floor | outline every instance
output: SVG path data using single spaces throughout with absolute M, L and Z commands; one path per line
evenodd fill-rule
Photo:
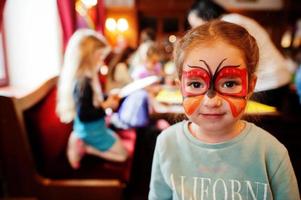
M 125 196 L 125 200 L 146 200 L 148 195 L 151 170 L 152 161 L 154 149 L 156 141 L 157 136 L 161 131 L 154 126 L 150 126 L 150 127 L 138 129 L 137 132 L 137 137 L 135 155 L 133 164 L 132 175 L 131 180 L 129 186 L 126 191 Z

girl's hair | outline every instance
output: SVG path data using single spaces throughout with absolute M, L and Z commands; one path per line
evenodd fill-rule
M 151 43 L 148 48 L 146 52 L 146 57 L 147 59 L 152 57 L 153 56 L 160 56 L 161 53 L 159 47 L 157 43 Z
M 189 13 L 194 13 L 200 18 L 206 21 L 208 21 L 219 18 L 221 15 L 226 13 L 227 12 L 223 7 L 211 0 L 197 0 L 191 7 L 189 11 Z
M 223 21 L 218 20 L 214 20 L 209 22 L 188 31 L 181 40 L 180 39 L 175 48 L 174 55 L 174 59 L 176 67 L 178 71 L 179 78 L 181 79 L 183 64 L 185 58 L 187 53 L 193 48 L 201 45 L 201 46 L 215 42 L 224 42 L 240 50 L 244 58 L 245 63 L 247 68 L 249 77 L 255 72 L 258 63 L 259 57 L 259 50 L 256 41 L 254 37 L 250 35 L 246 29 L 238 25 L 231 23 Z
M 95 56 L 95 51 L 101 49 L 102 49 L 102 58 L 103 60 L 110 51 L 110 47 L 104 37 L 100 34 L 90 29 L 80 29 L 73 34 L 68 43 L 66 48 L 62 70 L 59 78 L 58 85 L 57 100 L 56 111 L 61 121 L 67 123 L 71 122 L 74 118 L 75 114 L 75 107 L 73 97 L 73 92 L 76 80 L 81 80 L 85 75 L 85 71 L 86 72 L 92 71 L 95 67 L 97 63 L 97 59 Z
M 140 36 L 140 43 L 146 42 L 149 41 L 155 41 L 156 37 L 155 35 L 155 31 L 151 28 L 146 28 L 142 30 Z

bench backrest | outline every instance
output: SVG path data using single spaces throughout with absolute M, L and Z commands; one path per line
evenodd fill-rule
M 129 180 L 136 138 L 135 130 L 126 130 L 119 133 L 131 156 L 126 162 L 122 163 L 111 162 L 91 156 L 85 156 L 82 162 L 82 167 L 78 170 L 71 169 L 66 157 L 66 147 L 68 139 L 72 129 L 72 124 L 64 124 L 60 122 L 55 112 L 56 98 L 56 89 L 57 77 L 54 77 L 29 94 L 19 97 L 12 95 L 0 95 L 0 170 L 2 170 L 6 186 L 6 193 L 10 196 L 38 196 L 42 199 L 68 199 L 73 198 L 76 194 L 81 195 L 85 195 L 85 199 L 94 199 L 98 196 L 106 197 L 109 199 L 120 199 L 125 185 Z M 87 197 L 87 191 L 90 191 Z

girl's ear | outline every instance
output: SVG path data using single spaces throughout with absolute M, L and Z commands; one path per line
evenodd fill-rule
M 179 88 L 181 85 L 181 83 L 178 77 L 177 79 L 176 77 L 175 82 L 176 86 Z
M 251 95 L 254 91 L 256 85 L 257 79 L 257 77 L 254 73 L 253 76 L 252 74 L 250 78 L 251 80 L 249 82 L 250 86 L 249 84 L 249 98 Z

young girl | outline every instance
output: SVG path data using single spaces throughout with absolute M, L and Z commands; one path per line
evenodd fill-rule
M 82 29 L 74 33 L 67 46 L 64 59 L 64 63 L 61 75 L 59 79 L 57 106 L 57 112 L 62 122 L 68 123 L 73 121 L 73 131 L 69 138 L 67 154 L 71 166 L 76 169 L 80 167 L 80 160 L 85 153 L 95 155 L 113 161 L 124 161 L 127 157 L 127 153 L 120 140 L 115 133 L 106 127 L 105 120 L 105 109 L 110 108 L 114 109 L 118 106 L 119 98 L 115 95 L 111 95 L 105 100 L 104 100 L 98 76 L 99 66 L 101 66 L 105 57 L 109 53 L 110 49 L 104 37 L 92 30 Z
M 183 121 L 168 128 L 159 135 L 154 154 L 149 196 L 149 200 L 170 199 L 232 199 L 259 199 L 263 200 L 274 199 L 299 200 L 299 193 L 296 179 L 287 150 L 279 141 L 267 132 L 251 123 L 241 120 L 247 101 L 252 93 L 256 82 L 255 69 L 258 62 L 258 49 L 255 39 L 242 27 L 231 23 L 219 21 L 212 21 L 189 31 L 179 42 L 175 51 L 175 62 L 178 69 L 183 100 L 183 106 L 189 121 Z

